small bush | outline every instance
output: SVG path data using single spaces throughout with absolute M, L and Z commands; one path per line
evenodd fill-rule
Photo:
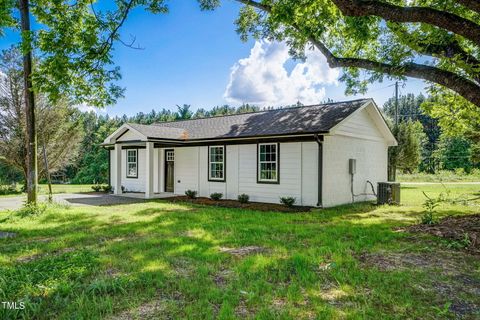
M 223 194 L 222 193 L 214 192 L 216 193 L 212 193 L 210 196 L 211 199 L 216 201 L 220 200 L 223 196 Z
M 191 199 L 195 199 L 197 196 L 197 191 L 191 190 L 186 190 L 185 193 L 186 196 Z
M 25 203 L 23 207 L 17 211 L 18 215 L 21 217 L 33 216 L 34 215 L 39 215 L 45 212 L 47 208 L 47 205 L 43 203 L 31 204 L 33 203 Z
M 290 196 L 288 197 L 280 197 L 280 203 L 288 207 L 293 207 L 296 202 L 296 198 L 294 197 L 290 197 Z
M 21 193 L 16 187 L 16 186 L 12 184 L 13 185 L 0 185 L 0 195 L 4 195 L 17 194 Z
M 442 197 L 441 196 L 437 199 L 431 198 L 424 192 L 423 193 L 426 198 L 425 203 L 424 201 L 423 206 L 426 210 L 426 211 L 420 218 L 420 222 L 423 224 L 431 225 L 436 223 L 438 221 L 437 220 L 434 215 L 436 209 L 442 201 Z
M 102 185 L 101 188 L 102 191 L 108 193 L 110 193 L 112 190 L 112 186 L 110 185 Z
M 97 184 L 94 185 L 90 187 L 96 192 L 99 192 L 101 189 L 101 185 Z
M 238 195 L 238 200 L 239 202 L 244 204 L 249 202 L 249 195 L 245 194 L 242 194 Z

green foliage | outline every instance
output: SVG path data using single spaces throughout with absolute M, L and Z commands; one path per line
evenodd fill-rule
M 83 133 L 79 124 L 80 111 L 65 99 L 58 99 L 55 103 L 51 103 L 44 95 L 39 93 L 36 97 L 36 102 L 35 106 L 38 147 L 38 161 L 39 177 L 46 177 L 46 168 L 43 150 L 45 150 L 50 173 L 62 170 L 75 161 L 77 157 Z M 7 164 L 10 169 L 23 174 L 27 171 L 25 159 L 26 155 L 25 106 L 22 99 L 23 91 L 22 57 L 20 51 L 14 47 L 3 51 L 0 57 L 0 71 L 7 76 L 0 78 L 1 97 L 0 102 L 0 153 L 3 157 L 2 162 Z
M 403 121 L 398 126 L 394 127 L 392 131 L 398 142 L 398 147 L 389 148 L 389 158 L 390 164 L 405 172 L 411 173 L 416 171 L 421 161 L 422 147 L 426 139 L 424 134 L 422 124 L 418 121 Z
M 437 223 L 437 219 L 434 215 L 436 211 L 436 209 L 440 204 L 440 203 L 444 201 L 442 193 L 438 198 L 432 198 L 428 196 L 424 191 L 423 193 L 426 198 L 426 199 L 423 204 L 423 206 L 426 211 L 420 218 L 421 223 L 423 224 L 427 224 L 429 225 Z
M 244 204 L 249 202 L 249 195 L 247 194 L 239 194 L 237 198 L 239 202 Z
M 212 193 L 210 196 L 211 199 L 216 201 L 220 200 L 223 196 L 223 194 L 222 193 L 214 192 L 216 193 Z
M 462 169 L 465 172 L 470 172 L 472 168 L 471 155 L 471 148 L 470 142 L 466 139 L 462 137 L 451 137 L 444 135 L 442 135 L 439 143 L 438 148 L 435 152 L 435 156 L 439 164 L 441 169 L 450 170 Z M 458 171 L 459 174 L 462 171 Z
M 22 218 L 31 216 L 40 215 L 44 213 L 47 209 L 47 205 L 44 203 L 25 203 L 21 209 L 17 210 L 17 215 Z
M 294 197 L 288 196 L 286 197 L 280 197 L 280 203 L 288 207 L 292 207 L 294 206 L 296 202 L 296 198 Z
M 411 23 L 409 15 L 418 10 L 408 10 L 386 17 L 391 10 L 385 7 L 385 3 L 402 7 L 417 6 L 453 17 L 457 16 L 480 24 L 480 15 L 454 1 L 444 1 L 428 0 L 416 2 L 400 1 L 379 2 L 371 5 L 363 4 L 358 1 L 339 1 L 319 0 L 301 1 L 295 0 L 273 1 L 239 1 L 247 4 L 240 11 L 236 24 L 241 39 L 245 41 L 250 35 L 254 37 L 287 42 L 294 57 L 305 57 L 305 50 L 315 47 L 325 55 L 331 67 L 343 67 L 343 73 L 340 79 L 346 84 L 346 94 L 365 93 L 369 83 L 380 82 L 386 77 L 403 80 L 409 75 L 440 83 L 467 96 L 470 95 L 461 89 L 467 86 L 474 91 L 477 87 L 470 82 L 478 81 L 478 47 L 463 36 L 438 26 L 438 20 L 415 18 L 419 23 Z M 215 8 L 219 1 L 199 0 L 203 7 L 209 9 Z M 444 81 L 445 75 L 444 71 L 457 75 L 456 80 Z M 440 75 L 431 76 L 432 69 Z M 459 84 L 465 79 L 464 85 Z
M 17 185 L 11 184 L 5 185 L 0 182 L 0 195 L 8 195 L 15 194 L 19 194 L 22 192 L 15 186 Z
M 101 190 L 106 193 L 108 193 L 112 192 L 113 188 L 112 186 L 107 184 L 108 185 L 103 185 L 101 186 Z
M 190 190 L 186 190 L 185 193 L 185 194 L 188 198 L 193 199 L 197 198 L 197 191 L 192 190 L 188 189 Z
M 96 192 L 99 192 L 101 190 L 102 186 L 100 184 L 96 184 L 92 186 L 91 185 L 92 190 Z

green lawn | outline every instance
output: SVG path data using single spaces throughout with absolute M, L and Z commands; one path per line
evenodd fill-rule
M 16 239 L 0 239 L 0 301 L 25 301 L 26 310 L 10 311 L 0 308 L 0 318 L 49 319 L 179 319 L 247 318 L 270 319 L 448 319 L 460 316 L 470 319 L 478 319 L 480 272 L 480 259 L 451 247 L 447 241 L 429 236 L 395 231 L 394 227 L 415 223 L 422 212 L 423 190 L 433 197 L 444 190 L 438 185 L 405 185 L 402 192 L 403 206 L 394 207 L 357 204 L 300 214 L 251 211 L 170 203 L 161 201 L 105 207 L 52 207 L 39 216 L 23 218 L 12 212 L 0 212 L 0 230 L 19 233 Z M 478 213 L 480 202 L 464 205 L 443 204 L 438 210 L 441 216 Z M 451 198 L 463 195 L 471 198 L 480 191 L 479 185 L 449 185 Z M 227 248 L 258 247 L 254 253 L 233 256 Z
M 52 184 L 52 191 L 54 194 L 65 193 L 76 193 L 93 192 L 92 188 L 93 184 Z M 39 184 L 38 189 L 38 193 L 42 195 L 48 194 L 48 184 Z M 20 194 L 0 195 L 0 197 L 6 197 L 17 196 L 22 195 L 22 193 L 18 193 Z M 18 185 L 18 189 L 19 191 L 22 185 Z
M 405 174 L 398 172 L 396 178 L 400 182 L 480 182 L 480 169 L 473 169 L 468 175 L 464 172 L 457 172 L 453 171 L 445 170 L 440 171 L 435 174 L 429 174 L 424 172 L 420 172 L 411 174 Z

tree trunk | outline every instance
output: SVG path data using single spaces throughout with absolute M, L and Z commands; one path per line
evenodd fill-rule
M 53 197 L 51 181 L 51 177 L 49 171 L 49 167 L 46 149 L 45 142 L 43 144 L 43 154 L 45 166 L 45 170 L 48 184 L 48 201 L 51 202 L 53 201 Z
M 37 141 L 35 125 L 35 100 L 31 75 L 32 77 L 32 44 L 30 30 L 29 1 L 27 0 L 19 0 L 19 6 L 21 18 L 21 23 L 23 51 L 24 86 L 26 121 L 26 139 L 27 157 L 26 161 L 27 167 L 27 204 L 37 204 L 37 182 L 38 178 L 37 167 Z

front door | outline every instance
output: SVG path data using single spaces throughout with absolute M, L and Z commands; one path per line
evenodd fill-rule
M 174 150 L 165 150 L 165 192 L 174 192 Z

